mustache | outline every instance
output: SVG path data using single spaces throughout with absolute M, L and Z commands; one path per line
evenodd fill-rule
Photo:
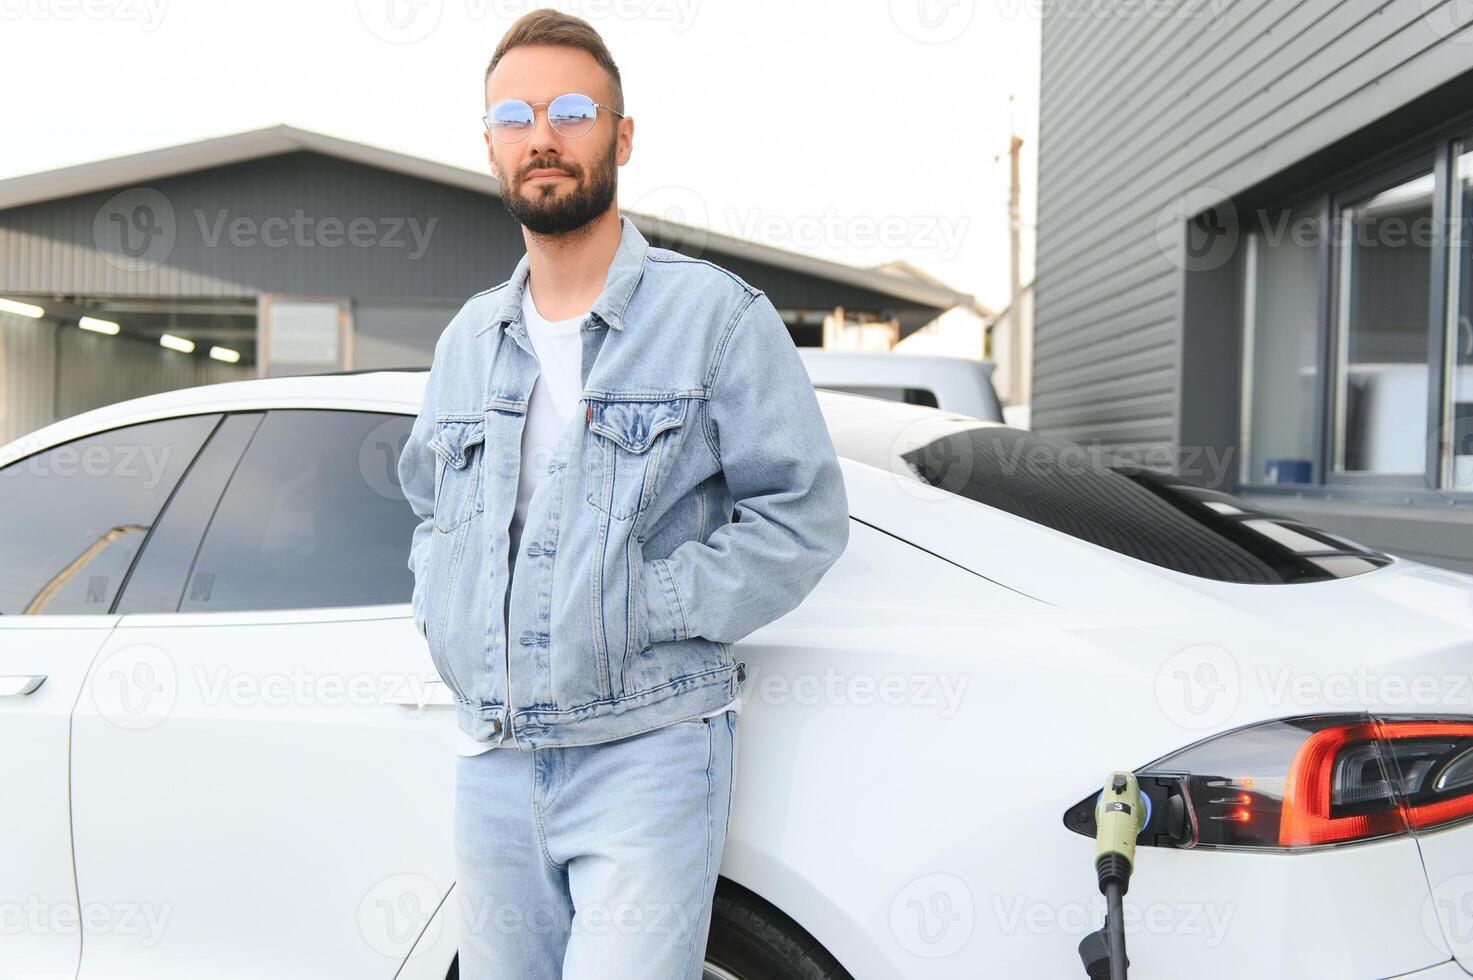
M 565 174 L 571 176 L 577 176 L 575 172 L 563 166 L 554 164 L 530 165 L 522 174 L 523 180 L 536 173 L 543 171 L 550 171 Z

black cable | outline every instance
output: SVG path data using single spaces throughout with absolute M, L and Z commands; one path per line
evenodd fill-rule
M 1105 893 L 1107 901 L 1106 930 L 1106 937 L 1110 951 L 1110 980 L 1127 980 L 1127 960 L 1122 905 L 1122 884 L 1117 880 L 1111 880 L 1106 884 Z

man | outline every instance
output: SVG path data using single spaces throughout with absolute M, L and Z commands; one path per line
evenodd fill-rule
M 414 618 L 455 701 L 460 736 L 455 808 L 456 887 L 464 920 L 458 967 L 463 980 L 498 978 L 699 978 L 730 806 L 742 665 L 734 656 L 735 641 L 797 607 L 847 546 L 847 502 L 838 463 L 807 374 L 784 324 L 766 294 L 710 262 L 652 246 L 617 208 L 615 168 L 630 158 L 634 126 L 624 110 L 619 72 L 598 34 L 579 18 L 540 9 L 520 18 L 503 37 L 485 73 L 487 155 L 506 207 L 522 226 L 526 250 L 509 281 L 471 297 L 437 341 L 423 404 L 397 466 L 406 497 L 421 520 L 411 544 Z

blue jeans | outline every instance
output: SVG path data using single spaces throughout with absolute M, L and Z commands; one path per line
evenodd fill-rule
M 459 947 L 459 976 L 468 980 L 700 980 L 714 891 L 727 831 L 735 761 L 736 713 L 729 711 L 711 718 L 680 722 L 627 738 L 592 745 L 519 750 L 509 744 L 457 760 L 455 808 L 456 895 L 464 921 Z

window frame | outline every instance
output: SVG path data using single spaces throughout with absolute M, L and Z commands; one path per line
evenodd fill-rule
M 41 447 L 6 461 L 0 470 L 21 465 L 27 461 L 81 441 L 110 435 L 127 429 L 190 418 L 213 416 L 216 420 L 182 469 L 174 485 L 167 494 L 124 571 L 106 610 L 88 613 L 63 613 L 54 615 L 110 617 L 118 616 L 117 608 L 132 576 L 147 549 L 154 530 L 163 519 L 196 462 L 215 436 L 228 413 L 220 409 L 202 408 L 196 411 L 166 414 L 124 422 L 81 433 Z M 15 614 L 17 619 L 52 614 Z
M 1426 150 L 1376 174 L 1347 185 L 1329 196 L 1327 210 L 1335 233 L 1327 233 L 1320 246 L 1328 250 L 1327 302 L 1321 310 L 1326 346 L 1321 352 L 1320 368 L 1326 389 L 1323 396 L 1325 427 L 1321 432 L 1320 469 L 1325 486 L 1414 488 L 1419 485 L 1407 482 L 1409 474 L 1387 474 L 1367 472 L 1336 472 L 1335 467 L 1344 396 L 1342 362 L 1344 338 L 1345 268 L 1348 256 L 1340 236 L 1346 230 L 1345 213 L 1356 204 L 1430 173 L 1434 180 L 1432 218 L 1434 233 L 1429 258 L 1429 307 L 1424 329 L 1426 342 L 1431 344 L 1437 320 L 1437 268 L 1446 240 L 1437 230 L 1445 226 L 1447 188 L 1442 168 L 1446 154 Z M 1424 454 L 1423 489 L 1435 489 L 1436 462 L 1430 453 Z M 1429 407 L 1437 403 L 1432 376 L 1435 364 L 1429 348 L 1427 363 Z M 1433 435 L 1424 410 L 1423 449 Z
M 1449 409 L 1448 329 L 1450 276 L 1457 252 L 1446 233 L 1452 209 L 1454 162 L 1460 149 L 1473 152 L 1473 116 L 1466 116 L 1399 146 L 1363 166 L 1348 169 L 1276 202 L 1272 209 L 1317 213 L 1325 231 L 1318 244 L 1317 376 L 1314 393 L 1312 447 L 1313 474 L 1310 483 L 1266 483 L 1249 472 L 1252 431 L 1252 361 L 1254 315 L 1250 303 L 1257 289 L 1255 256 L 1259 229 L 1249 227 L 1238 264 L 1240 367 L 1242 409 L 1239 414 L 1238 441 L 1241 453 L 1236 492 L 1269 496 L 1356 500 L 1365 502 L 1454 506 L 1460 511 L 1473 508 L 1473 491 L 1452 489 L 1447 469 L 1453 462 L 1435 438 Z M 1344 257 L 1337 230 L 1345 207 L 1430 171 L 1434 180 L 1427 330 L 1428 393 L 1422 437 L 1427 448 L 1421 479 L 1403 474 L 1339 473 L 1333 472 L 1338 405 L 1341 293 Z
M 261 430 L 275 413 L 308 412 L 338 415 L 355 414 L 399 418 L 411 426 L 416 416 L 411 412 L 384 407 L 284 404 L 257 408 L 242 408 L 222 413 L 222 424 L 226 416 L 237 414 L 260 414 L 262 419 L 234 462 L 230 476 L 220 488 L 209 519 L 200 530 L 194 544 L 194 559 L 184 581 L 179 603 L 173 611 L 143 611 L 124 613 L 129 616 L 170 616 L 245 617 L 258 616 L 287 617 L 317 615 L 326 610 L 371 610 L 410 605 L 413 596 L 397 601 L 278 607 L 274 606 L 231 609 L 183 609 L 193 575 L 193 569 L 204 549 L 224 503 Z M 406 502 L 405 513 L 410 512 Z

